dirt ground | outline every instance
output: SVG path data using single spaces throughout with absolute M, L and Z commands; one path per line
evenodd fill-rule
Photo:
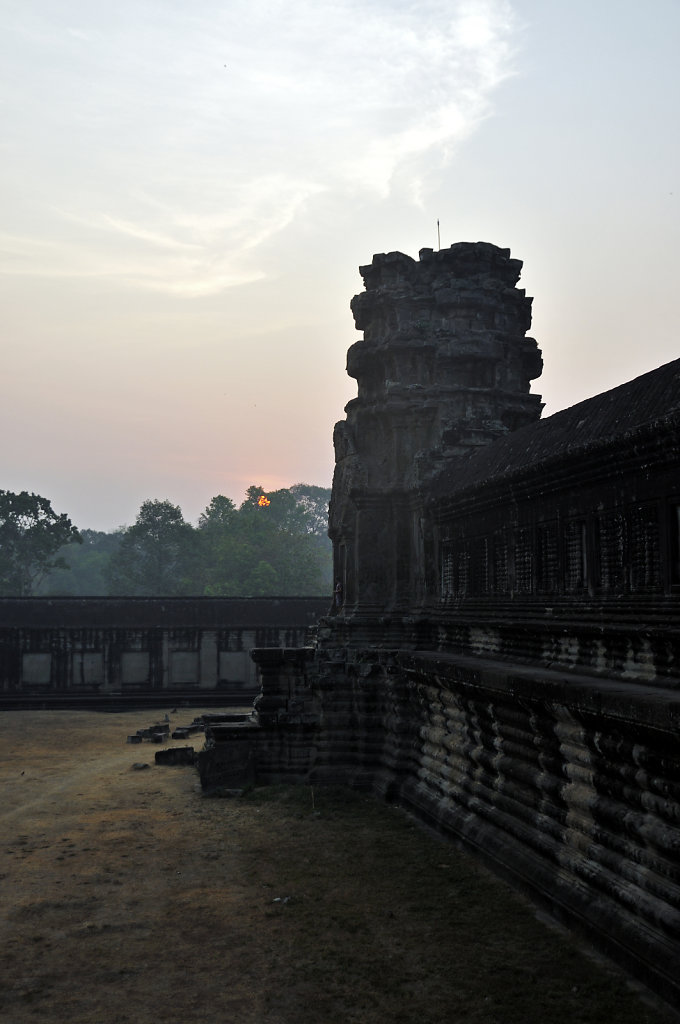
M 203 798 L 195 769 L 154 766 L 155 744 L 129 745 L 125 737 L 155 722 L 154 712 L 114 713 L 43 711 L 0 713 L 0 1019 L 6 1024 L 153 1024 L 166 1019 L 205 1024 L 329 1024 L 395 1022 L 426 1024 L 524 1024 L 535 1021 L 654 1024 L 677 1019 L 660 1007 L 641 1002 L 622 976 L 584 956 L 572 942 L 538 922 L 530 907 L 470 860 L 416 826 L 406 815 L 346 791 L 273 788 L 235 799 Z M 200 709 L 172 714 L 172 724 L 187 724 Z M 162 746 L 202 745 L 201 735 Z

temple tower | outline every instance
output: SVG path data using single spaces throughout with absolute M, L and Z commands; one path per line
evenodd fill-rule
M 369 615 L 412 606 L 419 587 L 418 558 L 426 557 L 426 541 L 414 519 L 420 489 L 435 469 L 455 472 L 455 462 L 504 434 L 541 417 L 541 396 L 530 393 L 530 383 L 542 370 L 541 354 L 534 339 L 525 336 L 531 322 L 531 299 L 517 286 L 523 263 L 493 244 L 461 242 L 441 251 L 421 249 L 419 262 L 399 252 L 375 255 L 370 265 L 359 268 L 366 288 L 350 303 L 357 328 L 365 335 L 348 350 L 347 372 L 358 381 L 358 396 L 346 406 L 347 419 L 336 425 L 334 437 L 336 463 L 329 531 L 335 547 L 336 577 L 344 584 L 345 614 Z

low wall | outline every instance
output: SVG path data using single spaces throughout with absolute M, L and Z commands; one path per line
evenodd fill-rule
M 304 645 L 317 620 L 328 609 L 329 600 L 317 598 L 225 598 L 111 599 L 32 598 L 26 599 L 0 599 L 0 694 L 106 694 L 157 691 L 208 691 L 217 689 L 252 692 L 256 686 L 255 669 L 249 655 L 251 648 Z
M 680 697 L 676 691 L 506 665 L 479 659 L 425 653 L 352 651 L 255 651 L 263 675 L 256 714 L 245 728 L 216 726 L 200 764 L 203 786 L 229 785 L 244 778 L 260 782 L 289 781 L 343 783 L 366 788 L 405 805 L 441 831 L 460 840 L 568 925 L 580 928 L 609 953 L 671 1001 L 680 1003 L 680 754 Z

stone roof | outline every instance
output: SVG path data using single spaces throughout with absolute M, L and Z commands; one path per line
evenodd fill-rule
M 680 358 L 617 387 L 508 434 L 477 451 L 446 462 L 439 471 L 434 491 L 438 496 L 457 493 L 495 478 L 513 476 L 537 469 L 552 460 L 587 453 L 606 446 L 627 435 L 635 434 L 680 414 Z
M 201 628 L 206 629 L 306 627 L 315 623 L 327 612 L 329 601 L 327 597 L 267 597 L 249 598 L 161 597 L 31 597 L 27 598 L 0 598 L 0 630 L 8 628 L 123 628 L 127 629 L 170 628 Z

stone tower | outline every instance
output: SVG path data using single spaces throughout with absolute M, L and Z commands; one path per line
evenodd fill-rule
M 525 336 L 531 322 L 531 301 L 517 285 L 522 265 L 505 250 L 488 243 L 460 243 L 442 251 L 421 250 L 419 262 L 399 252 L 375 255 L 371 264 L 360 268 L 366 289 L 350 303 L 357 327 L 365 336 L 348 350 L 347 372 L 358 381 L 358 396 L 346 406 L 347 419 L 336 425 L 334 437 L 336 464 L 329 526 L 336 554 L 336 576 L 344 586 L 346 614 L 375 612 L 411 606 L 418 590 L 418 526 L 409 520 L 409 508 L 416 508 L 418 491 L 437 467 L 455 473 L 456 461 L 508 432 L 540 418 L 542 406 L 540 396 L 530 393 L 530 381 L 540 375 L 543 361 L 535 340 Z M 361 581 L 355 571 L 361 564 Z

